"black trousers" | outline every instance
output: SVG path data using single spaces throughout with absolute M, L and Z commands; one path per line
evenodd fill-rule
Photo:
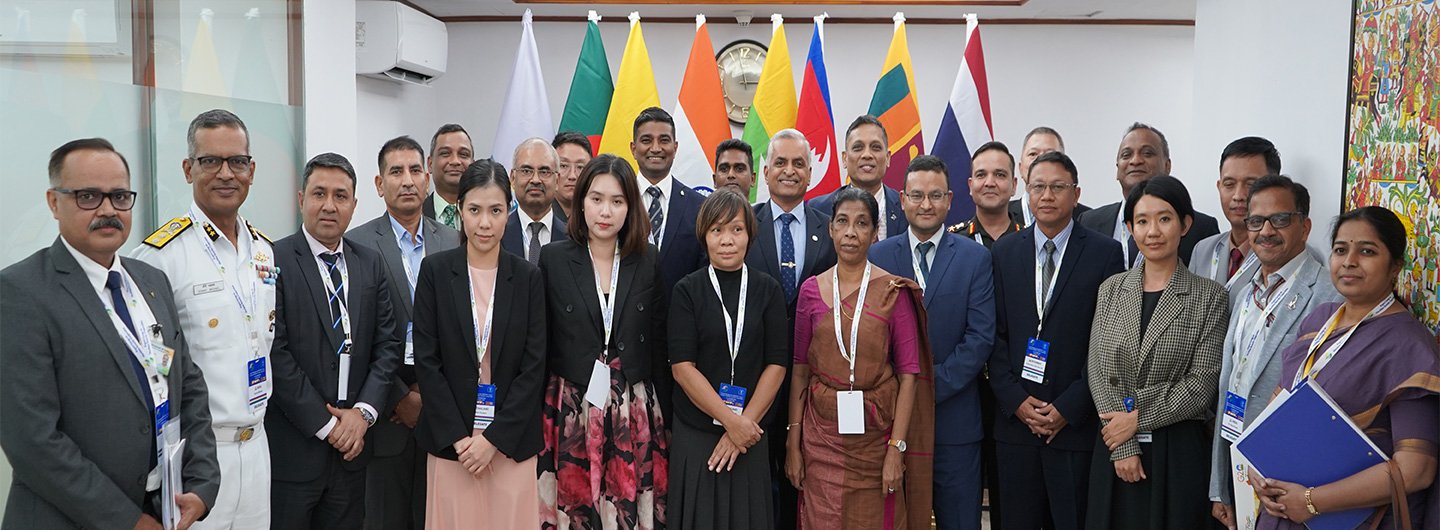
M 418 449 L 413 436 L 408 436 L 404 447 L 399 454 L 388 456 L 374 456 L 366 467 L 365 530 L 423 530 L 426 504 L 426 453 Z
M 364 507 L 366 479 L 364 470 L 345 470 L 339 453 L 333 453 L 325 471 L 314 481 L 296 482 L 273 479 L 271 486 L 272 530 L 294 530 L 321 529 L 352 530 L 362 528 L 365 515 Z
M 1092 456 L 1092 451 L 1068 451 L 1045 446 L 1025 445 L 996 442 L 996 448 L 1000 487 L 1005 494 L 998 499 L 991 497 L 991 503 L 998 503 L 1004 515 L 1003 527 L 991 527 L 1009 530 L 1080 530 L 1084 528 L 1090 465 Z

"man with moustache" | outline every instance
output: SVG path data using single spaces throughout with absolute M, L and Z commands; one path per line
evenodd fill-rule
M 948 231 L 970 239 L 988 248 L 999 238 L 1019 231 L 1024 226 L 1009 211 L 1006 200 L 1014 194 L 1016 180 L 1012 171 L 1015 165 L 1013 157 L 1003 143 L 992 141 L 981 145 L 972 156 L 972 173 L 967 180 L 971 198 L 976 207 L 976 213 L 970 220 L 951 226 Z
M 434 179 L 434 191 L 424 203 L 423 212 L 426 217 L 439 220 L 444 225 L 454 230 L 460 230 L 459 207 L 457 203 L 460 177 L 473 160 L 473 144 L 467 131 L 461 125 L 450 123 L 441 126 L 432 137 L 428 161 L 430 172 Z
M 842 157 L 849 183 L 875 196 L 879 207 L 879 214 L 876 233 L 879 240 L 906 233 L 908 226 L 901 204 L 899 192 L 884 185 L 883 181 L 890 159 L 887 134 L 879 119 L 871 115 L 863 115 L 856 118 L 847 128 Z M 810 200 L 811 206 L 829 215 L 833 209 L 833 193 Z
M 131 255 L 167 273 L 180 320 L 196 365 L 204 372 L 222 480 L 218 496 L 206 520 L 195 526 L 204 529 L 263 528 L 270 525 L 270 494 L 271 472 L 268 438 L 263 424 L 272 391 L 270 353 L 274 332 L 276 266 L 270 240 L 238 213 L 254 181 L 256 164 L 250 156 L 248 130 L 238 116 L 216 108 L 194 117 L 187 131 L 188 156 L 180 164 L 186 180 L 193 188 L 193 203 L 185 213 L 166 222 L 139 246 Z
M 459 232 L 422 215 L 424 192 L 430 185 L 422 146 L 410 137 L 402 136 L 387 141 L 381 148 L 378 157 L 378 173 L 374 179 L 376 191 L 385 203 L 386 213 L 349 231 L 347 237 L 355 244 L 372 249 L 380 254 L 386 272 L 397 330 L 403 333 L 404 345 L 403 361 L 392 378 L 388 400 L 392 407 L 382 411 L 374 429 L 374 457 L 366 469 L 365 529 L 423 529 L 426 482 L 425 451 L 417 449 L 413 432 L 422 406 L 414 365 L 413 330 L 413 295 L 422 260 L 426 256 L 459 246 Z
M 177 528 L 187 529 L 215 503 L 221 480 L 203 376 L 191 358 L 165 273 L 140 261 L 121 257 L 117 253 L 128 237 L 137 194 L 132 189 L 127 161 L 103 138 L 70 141 L 50 153 L 47 200 L 60 232 L 54 243 L 0 272 L 0 403 L 0 444 L 13 470 L 2 528 L 161 529 L 162 501 L 178 507 Z M 162 498 L 160 457 L 170 458 L 172 450 L 163 446 L 186 439 L 173 498 Z
M 714 181 L 714 189 L 730 188 L 738 193 L 743 197 L 750 197 L 756 175 L 752 166 L 753 156 L 753 151 L 750 145 L 739 139 L 732 138 L 721 142 L 716 148 L 716 165 L 713 177 Z
M 1263 176 L 1281 174 L 1281 158 L 1273 143 L 1261 137 L 1244 137 L 1231 142 L 1222 152 L 1216 188 L 1229 226 L 1227 230 L 1196 243 L 1193 259 L 1189 264 L 1191 272 L 1215 281 L 1230 289 L 1237 283 L 1231 278 L 1250 277 L 1257 262 L 1250 250 L 1250 238 L 1244 222 L 1248 214 L 1248 198 L 1252 184 Z M 1231 302 L 1237 298 L 1232 291 Z
M 559 159 L 557 185 L 554 202 L 553 211 L 557 219 L 567 223 L 573 208 L 573 195 L 580 172 L 593 156 L 592 144 L 583 133 L 572 131 L 565 131 L 557 134 L 551 143 Z
M 566 223 L 556 217 L 553 204 L 557 175 L 556 167 L 560 164 L 557 151 L 542 138 L 530 138 L 521 142 L 514 152 L 510 174 L 510 181 L 518 208 L 510 213 L 502 239 L 502 250 L 521 257 L 538 266 L 540 250 L 547 243 L 568 239 Z
M 1020 198 L 1009 201 L 1009 212 L 1011 217 L 1020 221 L 1023 226 L 1030 226 L 1034 221 L 1033 212 L 1029 209 L 1028 194 L 1023 193 L 1023 187 L 1028 181 L 1029 167 L 1038 156 L 1046 152 L 1053 151 L 1064 152 L 1064 144 L 1063 137 L 1055 129 L 1045 126 L 1039 126 L 1027 133 L 1023 140 L 1017 172 L 1022 188 Z M 1092 209 L 1082 203 L 1077 203 L 1073 215 L 1077 221 L 1081 215 Z

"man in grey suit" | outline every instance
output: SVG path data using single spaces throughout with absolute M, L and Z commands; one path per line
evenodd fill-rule
M 1310 197 L 1306 188 L 1285 176 L 1264 176 L 1253 183 L 1248 199 L 1248 215 L 1245 220 L 1252 248 L 1259 261 L 1259 273 L 1240 279 L 1232 290 L 1242 294 L 1234 306 L 1222 352 L 1223 363 L 1219 381 L 1218 423 L 1213 440 L 1211 482 L 1209 488 L 1213 515 L 1229 527 L 1236 527 L 1236 518 L 1250 515 L 1235 513 L 1230 446 L 1240 433 L 1266 406 L 1274 389 L 1282 383 L 1280 350 L 1294 342 L 1300 322 L 1315 306 L 1340 299 L 1324 266 L 1306 250 L 1306 241 L 1312 225 L 1308 217 Z
M 1249 233 L 1245 228 L 1244 220 L 1248 215 L 1248 198 L 1252 183 L 1266 175 L 1279 175 L 1281 170 L 1281 159 L 1273 143 L 1263 138 L 1255 137 L 1244 137 L 1231 142 L 1222 152 L 1216 185 L 1229 229 L 1198 242 L 1188 266 L 1191 272 L 1226 286 L 1230 293 L 1232 308 L 1238 296 L 1239 279 L 1251 277 L 1258 263 L 1250 249 Z
M 206 514 L 218 494 L 220 476 L 203 375 L 191 360 L 167 278 L 160 270 L 116 254 L 129 235 L 136 193 L 130 189 L 129 165 L 107 140 L 94 138 L 71 141 L 51 153 L 46 197 L 61 234 L 52 245 L 0 272 L 0 366 L 0 398 L 5 406 L 0 418 L 0 444 L 14 470 L 3 524 L 4 529 L 78 527 L 104 529 L 160 529 L 161 501 L 171 501 L 180 509 L 177 528 L 185 529 Z M 160 470 L 157 443 L 187 440 L 182 457 L 179 490 L 172 499 L 162 499 Z
M 412 327 L 413 292 L 423 257 L 456 247 L 460 242 L 459 233 L 433 219 L 423 216 L 424 192 L 430 184 L 422 146 L 407 135 L 388 140 L 379 151 L 378 172 L 374 180 L 377 193 L 385 201 L 386 213 L 349 231 L 348 238 L 355 244 L 378 251 L 389 278 L 388 282 L 397 331 L 404 334 L 405 346 L 403 362 L 392 379 L 389 401 L 394 407 L 381 413 L 382 420 L 375 425 L 373 458 L 366 471 L 366 529 L 423 529 L 424 525 L 426 453 L 416 448 L 413 432 L 421 407 L 421 398 L 414 369 Z

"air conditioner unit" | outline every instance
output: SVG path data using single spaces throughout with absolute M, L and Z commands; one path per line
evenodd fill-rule
M 399 82 L 426 85 L 446 71 L 448 40 L 446 24 L 400 2 L 390 1 L 356 1 L 356 74 Z

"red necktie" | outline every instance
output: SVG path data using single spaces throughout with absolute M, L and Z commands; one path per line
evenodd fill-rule
M 1243 262 L 1243 255 L 1238 248 L 1232 248 L 1230 252 L 1228 273 L 1226 278 L 1233 277 Z

